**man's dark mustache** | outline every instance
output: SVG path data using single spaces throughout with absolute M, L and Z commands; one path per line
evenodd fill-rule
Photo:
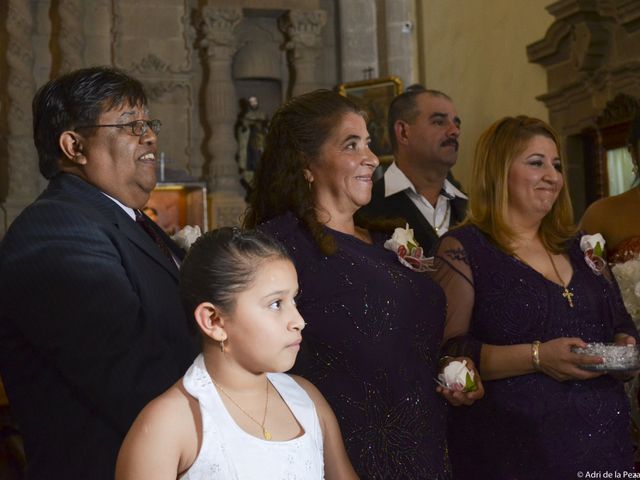
M 440 145 L 443 146 L 454 146 L 456 151 L 458 151 L 459 146 L 459 142 L 455 139 L 451 138 L 446 140 Z

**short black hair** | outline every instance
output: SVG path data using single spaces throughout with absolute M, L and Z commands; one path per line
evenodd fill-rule
M 38 153 L 40 171 L 45 178 L 51 178 L 58 173 L 58 162 L 63 154 L 59 145 L 60 136 L 64 131 L 73 129 L 81 125 L 96 124 L 102 113 L 127 104 L 134 106 L 148 104 L 142 83 L 118 69 L 110 67 L 92 67 L 73 71 L 48 82 L 39 89 L 35 95 L 32 104 L 34 142 Z
M 393 152 L 397 152 L 397 139 L 395 133 L 395 123 L 399 120 L 409 123 L 413 123 L 420 113 L 416 99 L 419 95 L 426 94 L 437 97 L 445 98 L 451 101 L 450 97 L 441 91 L 429 89 L 420 84 L 414 84 L 406 88 L 404 92 L 393 99 L 389 107 L 387 128 Z
M 237 295 L 251 286 L 258 269 L 266 259 L 282 259 L 291 261 L 289 254 L 283 245 L 273 238 L 257 230 L 243 230 L 237 227 L 223 227 L 203 234 L 191 247 L 180 268 L 180 296 L 188 318 L 190 327 L 195 331 L 196 327 L 193 317 L 194 309 L 203 302 L 210 302 L 227 313 L 232 313 L 235 307 Z

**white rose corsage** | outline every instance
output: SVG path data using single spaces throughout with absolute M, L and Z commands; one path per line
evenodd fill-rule
M 425 272 L 433 269 L 433 257 L 424 257 L 424 253 L 422 248 L 414 237 L 413 229 L 410 229 L 408 223 L 405 228 L 396 228 L 391 238 L 384 243 L 384 248 L 395 252 L 401 264 L 417 272 Z
M 459 361 L 455 360 L 450 362 L 438 376 L 438 383 L 442 386 L 455 391 L 469 392 L 477 390 L 477 385 L 474 380 L 475 373 L 471 370 L 467 368 L 467 360 Z
M 601 275 L 605 267 L 606 263 L 603 258 L 604 252 L 605 241 L 601 234 L 597 233 L 593 235 L 583 235 L 580 240 L 580 247 L 585 255 L 585 261 L 596 275 Z
M 197 225 L 193 226 L 187 225 L 176 233 L 170 237 L 181 249 L 188 251 L 191 246 L 202 234 L 200 227 Z

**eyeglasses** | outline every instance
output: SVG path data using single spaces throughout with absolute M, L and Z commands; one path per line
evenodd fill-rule
M 107 124 L 85 125 L 76 126 L 76 129 L 81 128 L 113 127 L 120 128 L 130 127 L 131 134 L 135 136 L 144 136 L 147 132 L 149 128 L 157 135 L 158 135 L 162 124 L 160 120 L 155 119 L 153 120 L 136 120 L 128 123 L 120 124 Z

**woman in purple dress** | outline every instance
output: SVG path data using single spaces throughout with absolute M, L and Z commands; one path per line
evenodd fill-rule
M 440 479 L 450 477 L 445 439 L 446 403 L 437 393 L 435 382 L 446 307 L 442 290 L 429 278 L 401 265 L 393 252 L 384 249 L 382 245 L 389 234 L 357 226 L 352 215 L 370 200 L 373 172 L 379 161 L 369 149 L 369 137 L 362 111 L 353 102 L 333 92 L 320 90 L 293 99 L 278 109 L 271 123 L 245 223 L 249 227 L 256 226 L 274 236 L 286 246 L 295 262 L 300 284 L 299 309 L 307 323 L 303 345 L 293 370 L 311 380 L 327 398 L 338 418 L 350 459 L 361 477 L 371 479 L 408 478 Z M 455 403 L 469 403 L 482 394 L 481 390 L 471 394 L 446 391 L 444 397 Z
M 584 370 L 579 366 L 602 363 L 602 358 L 574 354 L 571 347 L 584 347 L 587 342 L 636 343 L 637 331 L 623 307 L 618 289 L 608 269 L 597 274 L 586 262 L 573 221 L 570 201 L 562 170 L 558 137 L 549 125 L 539 120 L 522 116 L 505 118 L 492 125 L 479 139 L 473 167 L 474 182 L 470 190 L 470 211 L 465 225 L 445 235 L 438 246 L 436 279 L 444 289 L 450 307 L 447 313 L 444 351 L 452 355 L 470 355 L 476 362 L 485 384 L 486 397 L 469 408 L 452 410 L 449 422 L 450 455 L 455 479 L 574 479 L 580 471 L 633 471 L 629 424 L 629 409 L 621 380 L 609 374 Z

